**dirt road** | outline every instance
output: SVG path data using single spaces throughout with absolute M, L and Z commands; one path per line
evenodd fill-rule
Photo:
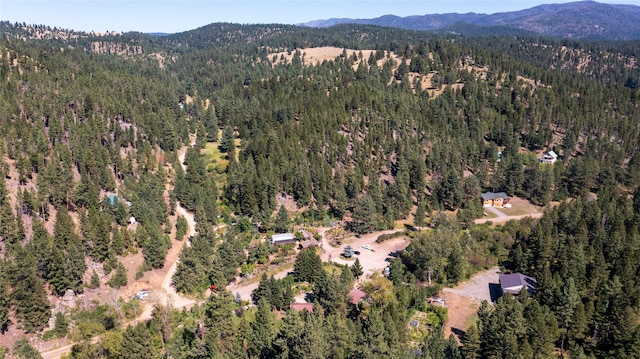
M 156 304 L 166 305 L 170 304 L 175 308 L 191 307 L 196 301 L 179 295 L 171 285 L 172 278 L 176 270 L 177 266 L 179 253 L 188 242 L 187 240 L 178 241 L 173 238 L 172 246 L 167 255 L 165 266 L 169 268 L 162 280 L 160 287 L 156 287 L 150 288 L 153 294 L 145 300 L 142 313 L 134 320 L 129 324 L 133 324 L 151 319 L 154 308 Z M 195 229 L 196 225 L 194 215 L 177 203 L 177 207 L 176 212 L 184 217 L 188 224 L 190 236 L 195 234 Z M 73 344 L 53 349 L 42 353 L 43 358 L 48 359 L 59 359 L 62 355 L 70 352 Z M 184 162 L 187 148 L 186 146 L 179 150 L 179 159 L 184 171 L 186 169 Z M 192 137 L 191 146 L 195 145 L 195 137 Z
M 323 261 L 331 261 L 343 265 L 345 264 L 352 265 L 355 259 L 358 257 L 363 269 L 363 278 L 371 275 L 375 272 L 380 272 L 390 264 L 384 260 L 389 257 L 389 253 L 403 250 L 411 243 L 403 237 L 394 238 L 380 243 L 375 242 L 379 235 L 393 233 L 398 230 L 388 230 L 386 231 L 376 232 L 363 235 L 361 238 L 351 237 L 344 240 L 342 245 L 338 247 L 332 247 L 325 241 L 323 247 L 326 251 L 320 256 Z M 344 252 L 344 248 L 349 244 L 355 251 L 359 251 L 360 255 L 352 257 L 349 261 L 339 256 Z M 371 250 L 363 248 L 364 244 L 370 246 Z
M 71 352 L 71 350 L 74 344 L 70 344 L 65 346 L 50 350 L 46 352 L 41 353 L 43 359 L 57 359 L 61 358 L 62 355 Z
M 152 314 L 155 304 L 160 304 L 165 306 L 170 305 L 176 308 L 191 307 L 196 301 L 179 295 L 171 284 L 173 275 L 175 274 L 179 260 L 176 256 L 167 256 L 176 259 L 170 263 L 165 263 L 169 268 L 162 281 L 161 288 L 154 288 L 153 298 L 146 301 L 145 309 L 142 313 L 134 322 L 139 322 L 151 319 Z M 177 214 L 182 216 L 186 219 L 189 228 L 188 232 L 190 237 L 196 234 L 196 225 L 194 215 L 187 210 L 179 202 L 175 205 Z M 186 146 L 179 150 L 178 154 L 178 158 L 184 172 L 186 170 L 185 157 L 188 147 Z M 173 252 L 176 242 L 178 245 L 179 253 L 185 245 L 189 245 L 187 241 L 174 242 L 172 249 Z M 194 145 L 196 141 L 196 137 L 192 135 L 190 145 Z
M 532 213 L 523 215 L 519 215 L 507 216 L 503 214 L 503 217 L 493 218 L 484 218 L 476 219 L 473 223 L 480 224 L 485 223 L 491 221 L 489 222 L 496 223 L 503 223 L 507 222 L 511 220 L 521 220 L 524 218 L 529 217 L 534 218 L 538 218 L 542 217 L 543 213 L 541 212 L 535 212 L 537 213 Z

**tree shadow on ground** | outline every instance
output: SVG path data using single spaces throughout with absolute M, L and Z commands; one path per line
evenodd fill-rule
M 466 332 L 458 328 L 451 327 L 451 332 L 457 337 L 460 342 L 463 340 L 466 334 Z

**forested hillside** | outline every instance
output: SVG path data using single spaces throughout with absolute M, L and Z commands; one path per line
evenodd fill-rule
M 148 358 L 390 358 L 552 358 L 563 352 L 573 358 L 632 358 L 640 356 L 639 228 L 640 204 L 640 98 L 637 42 L 579 42 L 530 37 L 464 37 L 359 25 L 314 29 L 283 25 L 212 24 L 189 32 L 160 37 L 136 33 L 99 35 L 2 22 L 0 26 L 0 172 L 0 330 L 41 340 L 58 336 L 77 343 L 70 357 Z M 365 278 L 357 265 L 323 264 L 314 250 L 271 246 L 265 238 L 275 233 L 337 225 L 357 235 L 401 227 L 412 243 L 389 264 L 389 275 Z M 57 304 L 69 289 L 76 294 L 102 287 L 127 288 L 127 261 L 140 252 L 143 259 L 134 279 L 164 266 L 169 248 L 186 236 L 186 221 L 176 210 L 183 207 L 194 214 L 197 232 L 183 249 L 172 282 L 175 289 L 197 303 L 183 311 L 157 304 L 151 320 L 128 326 L 138 314 L 128 298 L 60 311 Z M 474 271 L 494 265 L 538 278 L 536 295 L 506 296 L 479 309 L 477 321 L 458 337 L 443 338 L 446 311 L 426 304 L 426 298 L 469 277 Z M 473 224 L 484 213 L 479 194 L 489 191 L 518 196 L 546 209 L 543 217 L 496 226 Z M 240 276 L 261 278 L 249 304 L 223 288 L 238 281 Z M 312 313 L 289 310 L 289 305 L 302 290 L 314 304 Z M 415 313 L 427 313 L 429 330 L 417 337 L 409 329 Z M 353 306 L 349 292 L 357 282 L 367 299 Z M 29 342 L 9 348 L 16 357 L 31 357 Z M 553 165 L 541 164 L 537 158 L 551 150 L 560 156 Z M 292 268 L 293 274 L 276 280 L 273 268 Z M 312 60 L 310 48 L 322 48 L 327 57 Z

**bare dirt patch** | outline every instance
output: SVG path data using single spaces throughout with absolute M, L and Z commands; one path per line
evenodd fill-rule
M 467 330 L 472 323 L 476 316 L 477 311 L 482 301 L 486 300 L 491 304 L 491 299 L 490 284 L 495 284 L 499 283 L 499 268 L 495 267 L 488 270 L 477 273 L 468 280 L 459 284 L 453 288 L 447 288 L 443 289 L 442 296 L 445 300 L 448 311 L 448 320 L 445 329 L 445 338 L 455 332 Z
M 325 47 L 298 49 L 302 56 L 303 63 L 306 65 L 316 65 L 321 63 L 324 61 L 332 61 L 343 54 L 344 49 L 342 48 L 325 46 Z M 292 60 L 296 50 L 283 52 L 274 53 L 267 55 L 271 59 L 275 55 L 277 59 L 278 63 L 282 63 L 282 59 L 285 59 L 289 64 Z M 362 50 L 346 49 L 347 56 L 352 56 L 355 52 L 356 56 L 361 52 L 365 60 L 369 58 L 371 54 L 375 52 L 375 50 Z
M 344 240 L 342 245 L 338 247 L 324 246 L 326 252 L 320 256 L 323 261 L 329 261 L 344 265 L 344 264 L 353 265 L 353 260 L 347 260 L 339 257 L 344 251 L 344 247 L 350 245 L 355 251 L 359 251 L 360 255 L 356 256 L 359 260 L 363 269 L 363 278 L 369 277 L 375 273 L 383 270 L 390 264 L 384 260 L 390 257 L 389 253 L 403 250 L 409 245 L 410 241 L 408 238 L 402 237 L 391 239 L 378 244 L 375 241 L 379 235 L 393 233 L 398 230 L 389 230 L 362 235 L 362 238 L 353 237 L 349 237 Z M 371 250 L 363 248 L 364 246 L 370 246 Z

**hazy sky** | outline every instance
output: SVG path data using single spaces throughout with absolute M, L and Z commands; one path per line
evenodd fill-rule
M 500 0 L 390 0 L 386 1 L 354 0 L 301 0 L 297 1 L 285 0 L 266 1 L 244 0 L 213 0 L 191 1 L 147 0 L 125 1 L 103 0 L 51 0 L 47 1 L 27 0 L 0 0 L 0 19 L 31 24 L 39 24 L 83 31 L 130 31 L 175 33 L 194 29 L 214 22 L 253 23 L 275 23 L 294 24 L 313 20 L 344 17 L 351 18 L 372 18 L 388 14 L 401 16 L 456 12 L 490 13 L 519 10 L 546 3 L 562 3 L 570 1 L 554 0 L 541 1 L 517 0 L 506 1 Z M 640 5 L 640 0 L 601 0 L 598 2 Z

